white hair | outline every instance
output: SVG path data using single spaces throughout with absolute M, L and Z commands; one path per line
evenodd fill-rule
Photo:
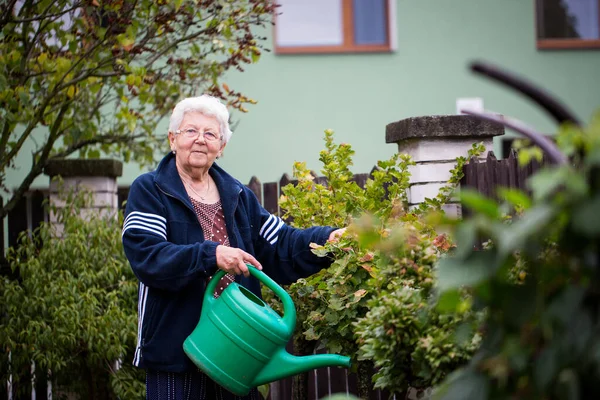
M 223 143 L 227 143 L 231 137 L 232 133 L 229 127 L 229 113 L 226 107 L 218 98 L 205 94 L 198 97 L 185 98 L 176 104 L 171 115 L 169 125 L 169 132 L 175 133 L 179 128 L 183 119 L 185 114 L 189 112 L 199 112 L 209 117 L 214 117 L 219 124 Z

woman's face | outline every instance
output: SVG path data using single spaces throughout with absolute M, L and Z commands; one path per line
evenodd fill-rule
M 196 169 L 201 169 L 208 170 L 218 156 L 220 156 L 226 144 L 222 143 L 219 123 L 216 118 L 207 116 L 199 112 L 186 112 L 179 128 L 180 133 L 169 132 L 169 138 L 171 150 L 175 150 L 178 165 L 188 171 L 192 171 Z M 211 134 L 219 139 L 212 141 L 206 140 L 205 136 L 210 138 Z M 198 134 L 191 137 L 185 131 L 192 132 L 195 130 Z

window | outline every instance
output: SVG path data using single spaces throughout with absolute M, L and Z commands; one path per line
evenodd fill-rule
M 537 20 L 537 48 L 544 49 L 595 48 L 600 48 L 600 0 L 537 0 L 536 16 Z
M 390 16 L 394 15 L 392 8 L 395 2 L 391 0 L 278 0 L 279 7 L 274 30 L 275 52 L 279 54 L 302 53 L 380 52 L 390 52 L 393 48 L 391 41 L 393 35 L 391 31 L 392 25 Z

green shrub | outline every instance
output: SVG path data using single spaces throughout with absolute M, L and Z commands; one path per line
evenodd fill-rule
M 355 323 L 355 333 L 360 345 L 359 358 L 363 360 L 373 360 L 377 371 L 374 376 L 375 387 L 386 389 L 393 393 L 406 393 L 409 388 L 424 390 L 440 382 L 448 373 L 465 364 L 479 346 L 480 336 L 476 331 L 479 316 L 470 311 L 459 314 L 449 314 L 436 306 L 436 294 L 433 290 L 435 265 L 438 260 L 451 246 L 445 235 L 432 236 L 426 228 L 415 222 L 403 221 L 393 228 L 390 236 L 374 246 L 380 257 L 375 276 L 368 282 L 373 294 L 368 302 L 368 312 Z M 470 302 L 467 296 L 460 294 L 458 298 L 464 306 Z M 359 235 L 370 235 L 366 226 Z
M 461 347 L 441 333 L 451 324 L 457 324 L 456 318 L 447 319 L 437 314 L 434 308 L 428 305 L 432 296 L 433 263 L 450 248 L 423 217 L 428 211 L 439 211 L 460 179 L 465 157 L 459 158 L 451 180 L 438 196 L 413 210 L 408 210 L 407 193 L 410 178 L 409 167 L 414 164 L 408 155 L 396 154 L 388 160 L 380 161 L 363 189 L 355 183 L 350 168 L 354 152 L 348 144 L 333 144 L 333 131 L 325 131 L 325 149 L 319 154 L 326 182 L 318 183 L 303 162 L 294 164 L 294 176 L 299 183 L 284 187 L 280 205 L 295 226 L 306 227 L 315 225 L 350 226 L 348 233 L 338 242 L 313 247 L 313 252 L 321 256 L 331 256 L 335 260 L 330 268 L 292 285 L 289 289 L 298 310 L 299 333 L 304 340 L 317 342 L 331 352 L 349 355 L 353 358 L 354 370 L 364 368 L 359 375 L 359 397 L 368 396 L 373 363 L 377 368 L 374 386 L 404 392 L 411 385 L 426 386 L 437 381 L 471 354 L 473 347 Z M 412 315 L 413 311 L 428 311 L 426 318 L 418 317 L 407 324 L 415 328 L 405 330 L 403 318 L 387 320 L 393 314 Z M 384 251 L 395 239 L 407 244 L 403 251 L 391 256 Z M 389 340 L 381 330 L 381 318 L 386 318 L 387 330 L 402 335 Z M 483 150 L 481 145 L 474 145 L 468 155 L 479 155 Z M 405 296 L 400 304 L 389 296 Z M 413 350 L 407 350 L 415 344 L 420 345 Z M 402 356 L 392 360 L 389 355 Z
M 141 374 L 130 363 L 136 342 L 137 316 L 136 309 L 137 283 L 124 255 L 121 243 L 121 217 L 103 218 L 96 214 L 89 214 L 85 220 L 77 216 L 89 200 L 86 195 L 67 194 L 65 208 L 55 210 L 59 225 L 44 223 L 29 236 L 26 232 L 21 235 L 17 247 L 9 249 L 8 259 L 17 280 L 0 277 L 0 342 L 3 346 L 3 355 L 0 359 L 0 380 L 5 383 L 11 373 L 14 387 L 21 393 L 30 392 L 30 365 L 35 362 L 36 379 L 46 380 L 48 372 L 53 383 L 54 399 L 70 393 L 81 399 L 119 398 L 124 399 L 143 398 L 145 389 Z M 122 360 L 122 368 L 114 369 L 116 360 Z

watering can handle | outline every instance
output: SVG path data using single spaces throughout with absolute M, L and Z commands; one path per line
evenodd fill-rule
M 249 264 L 246 264 L 250 273 L 269 288 L 282 301 L 283 307 L 283 321 L 290 330 L 291 333 L 294 329 L 296 321 L 296 312 L 294 303 L 289 294 L 279 285 L 264 273 L 253 266 Z M 213 295 L 217 285 L 220 280 L 227 273 L 220 269 L 215 274 L 207 285 L 204 298 L 204 302 L 212 303 L 217 300 Z

